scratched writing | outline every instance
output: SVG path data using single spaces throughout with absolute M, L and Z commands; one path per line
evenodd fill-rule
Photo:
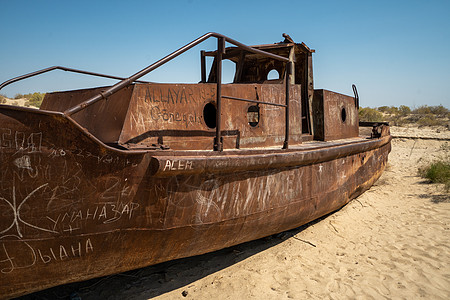
M 223 197 L 227 194 L 229 185 L 223 185 L 226 189 L 220 189 L 220 182 L 215 179 L 209 179 L 202 183 L 197 191 L 196 195 L 195 200 L 198 204 L 196 213 L 195 215 L 196 219 L 196 223 L 202 223 L 207 222 L 214 219 L 220 219 L 222 214 L 220 208 L 218 204 Z
M 71 150 L 72 154 L 78 157 L 86 158 L 90 158 L 91 157 L 96 159 L 98 163 L 105 163 L 109 164 L 115 162 L 119 162 L 120 158 L 118 157 L 112 157 L 112 156 L 108 154 L 102 155 L 97 155 L 90 152 L 86 150 L 80 149 L 73 149 L 75 150 Z
M 205 102 L 210 102 L 216 99 L 216 96 L 215 89 L 207 88 L 200 88 L 199 93 L 200 91 L 200 98 Z
M 41 152 L 42 142 L 42 132 L 28 133 L 13 130 L 9 128 L 0 128 L 0 151 L 10 149 L 18 151 L 22 151 L 30 153 Z
M 141 206 L 137 203 L 132 202 L 126 203 L 119 202 L 117 203 L 107 203 L 89 208 L 77 210 L 60 214 L 56 217 L 47 216 L 47 218 L 51 224 L 50 229 L 55 232 L 71 232 L 81 229 L 81 226 L 87 221 L 96 221 L 105 224 L 113 223 L 123 218 L 130 219 L 133 217 L 133 213 Z
M 177 88 L 173 88 L 169 87 L 167 89 L 157 88 L 153 88 L 147 87 L 145 95 L 145 102 L 156 103 L 164 103 L 177 104 L 177 103 L 181 104 L 186 103 L 184 104 L 195 102 L 192 91 L 189 88 L 187 92 L 184 87 Z
M 188 210 L 193 217 L 192 221 L 196 224 L 208 223 L 251 214 L 281 206 L 285 206 L 294 201 L 300 201 L 299 197 L 305 188 L 303 183 L 304 177 L 304 167 L 290 172 L 276 172 L 268 171 L 263 174 L 251 172 L 241 173 L 238 178 L 236 174 L 230 174 L 215 178 L 203 178 L 196 175 L 182 176 L 184 177 L 174 176 L 167 181 L 165 186 L 161 184 L 155 184 L 155 193 L 159 195 L 161 200 L 168 202 L 168 209 L 176 211 L 165 214 L 176 215 L 178 210 Z M 175 219 L 168 220 L 164 217 L 163 221 L 166 226 L 180 225 Z M 166 162 L 166 171 L 171 167 L 172 161 Z
M 50 154 L 48 154 L 48 157 L 52 158 L 59 157 L 64 157 L 66 155 L 66 151 L 63 149 L 51 149 L 50 152 Z
M 21 226 L 30 227 L 42 231 L 56 233 L 55 231 L 40 227 L 36 225 L 30 223 L 25 220 L 21 217 L 21 210 L 26 202 L 36 193 L 40 190 L 49 184 L 44 184 L 36 188 L 32 191 L 25 197 L 21 200 L 17 197 L 16 192 L 16 188 L 13 183 L 11 198 L 7 199 L 3 197 L 0 197 L 0 201 L 4 202 L 8 205 L 12 212 L 11 217 L 12 215 L 12 220 L 9 226 L 5 230 L 0 231 L 0 235 L 4 234 L 11 230 L 15 230 L 15 233 L 21 238 L 23 237 L 22 233 Z
M 163 171 L 169 170 L 167 171 L 186 170 L 192 170 L 193 168 L 193 162 L 188 160 L 166 160 L 166 162 Z
M 176 111 L 171 111 L 165 108 L 161 109 L 157 106 L 152 106 L 150 113 L 152 120 L 157 121 L 161 120 L 170 123 L 179 123 L 183 124 L 187 128 L 195 124 L 203 124 L 203 116 L 194 111 L 195 112 L 189 113 L 182 112 Z
M 112 177 L 102 178 L 98 183 L 98 189 L 104 191 L 100 194 L 100 198 L 103 200 L 113 201 L 117 200 L 118 201 L 122 201 L 122 199 L 128 199 L 134 192 L 134 188 L 127 183 L 127 177 L 123 181 L 120 177 L 110 176 Z
M 38 256 L 42 262 L 46 264 L 52 261 L 58 261 L 58 260 L 62 261 L 72 257 L 80 257 L 94 251 L 94 249 L 91 240 L 88 238 L 84 243 L 80 242 L 68 246 L 60 245 L 54 249 L 51 247 L 45 250 L 37 249 L 39 256 Z
M 26 155 L 23 156 L 14 160 L 14 165 L 15 165 L 19 168 L 27 169 L 32 171 L 31 162 L 30 156 Z
M 0 273 L 7 274 L 19 269 L 25 269 L 40 264 L 47 264 L 53 262 L 64 261 L 75 258 L 84 256 L 95 251 L 91 239 L 88 238 L 83 240 L 66 244 L 56 244 L 55 246 L 47 247 L 40 246 L 42 247 L 31 246 L 32 243 L 27 241 L 13 241 L 15 240 L 3 241 L 0 238 Z M 10 238 L 16 238 L 16 236 L 6 236 Z
M 4 168 L 4 173 L 2 177 L 7 176 L 8 171 L 13 172 L 10 176 L 18 179 L 23 182 L 24 177 L 27 173 L 30 178 L 36 178 L 39 174 L 39 170 L 42 167 L 37 163 L 40 161 L 40 157 L 34 159 L 28 155 L 24 155 L 18 158 L 13 161 L 13 165 L 18 168 L 15 168 L 9 171 L 7 167 Z M 33 164 L 34 161 L 34 166 Z
M 83 159 L 89 158 L 96 159 L 97 163 L 112 164 L 118 164 L 120 163 L 124 165 L 130 165 L 136 168 L 137 164 L 127 159 L 125 161 L 118 156 L 113 156 L 109 154 L 102 154 L 104 155 L 95 154 L 87 150 L 78 148 L 74 149 L 68 149 L 58 148 L 54 146 L 49 148 L 49 152 L 46 156 L 50 158 L 55 158 L 66 157 L 69 152 L 72 156 L 76 157 L 85 158 Z

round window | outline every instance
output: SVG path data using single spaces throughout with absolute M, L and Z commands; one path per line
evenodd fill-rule
M 341 111 L 341 119 L 343 123 L 344 121 L 345 123 L 346 119 L 347 116 L 345 107 L 343 107 Z
M 247 113 L 248 122 L 251 127 L 255 127 L 258 125 L 260 117 L 259 106 L 255 105 L 253 105 L 249 107 Z
M 206 124 L 209 128 L 215 128 L 216 126 L 216 115 L 217 111 L 215 105 L 212 103 L 208 103 L 204 106 L 203 113 L 203 117 Z
M 279 73 L 276 69 L 272 69 L 268 74 L 267 76 L 267 80 L 273 80 L 280 79 Z

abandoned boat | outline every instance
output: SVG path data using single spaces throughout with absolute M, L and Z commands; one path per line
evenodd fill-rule
M 292 229 L 340 208 L 370 187 L 380 176 L 387 162 L 391 139 L 388 124 L 363 124 L 373 130 L 365 136 L 359 134 L 357 91 L 353 97 L 325 90 L 313 90 L 312 50 L 303 43 L 295 43 L 286 34 L 284 42 L 250 47 L 217 33 L 208 33 L 128 78 L 123 78 L 61 67 L 53 67 L 11 79 L 0 85 L 0 89 L 11 83 L 56 69 L 119 79 L 114 86 L 61 92 L 47 93 L 40 109 L 0 105 L 0 298 L 14 297 L 53 286 L 121 272 L 179 258 L 201 254 Z M 143 76 L 208 38 L 217 38 L 217 50 L 201 52 L 201 82 L 197 84 L 162 84 L 137 81 Z M 233 83 L 222 84 L 222 60 L 229 60 L 237 64 Z M 268 79 L 267 74 L 275 69 L 280 78 Z M 212 60 L 208 77 L 206 59 Z

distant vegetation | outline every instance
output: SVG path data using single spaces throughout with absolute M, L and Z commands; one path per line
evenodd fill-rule
M 42 93 L 34 92 L 36 93 L 22 94 L 16 94 L 14 98 L 15 99 L 20 99 L 24 98 L 27 99 L 25 106 L 29 106 L 40 107 L 44 98 L 45 94 L 46 93 Z
M 359 117 L 360 121 L 374 122 L 378 122 L 387 121 L 385 120 L 384 119 L 383 114 L 376 109 L 374 108 L 367 107 L 365 108 L 360 108 L 359 111 Z
M 409 124 L 416 124 L 420 126 L 449 126 L 450 110 L 441 105 L 437 106 L 429 106 L 425 105 L 411 110 L 408 106 L 402 105 L 398 107 L 392 106 L 383 106 L 376 108 L 372 108 L 368 107 L 359 109 L 359 115 L 360 121 L 379 122 L 386 121 L 395 126 L 403 126 Z

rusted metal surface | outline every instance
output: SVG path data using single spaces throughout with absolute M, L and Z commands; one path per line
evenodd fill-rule
M 109 97 L 107 101 L 98 102 L 73 116 L 74 120 L 92 134 L 105 143 L 117 143 L 123 126 L 125 117 L 128 110 L 130 100 L 133 89 L 133 85 L 121 89 L 118 93 Z M 97 88 L 67 92 L 62 92 L 46 93 L 40 109 L 44 110 L 62 112 L 107 89 L 108 87 Z
M 309 99 L 306 101 L 301 101 L 301 110 L 302 130 L 304 134 L 312 135 L 311 121 L 312 117 L 310 108 L 312 105 L 313 93 L 314 95 L 312 56 L 313 50 L 307 47 L 304 43 L 298 44 L 281 42 L 275 44 L 252 46 L 254 48 L 278 55 L 288 57 L 290 61 L 293 71 L 288 83 L 299 85 L 301 88 L 301 99 Z M 237 70 L 234 79 L 233 83 L 259 83 L 263 82 L 270 83 L 283 82 L 283 77 L 286 72 L 286 63 L 284 62 L 267 58 L 260 54 L 247 53 L 236 47 L 229 47 L 223 57 L 236 63 Z M 213 62 L 208 82 L 217 82 L 216 72 L 217 58 Z M 280 76 L 280 80 L 268 80 L 267 76 L 271 70 L 276 70 Z M 204 53 L 204 56 L 217 56 L 216 51 Z
M 311 50 L 303 44 L 281 43 L 256 47 L 257 51 L 234 48 L 202 53 L 201 57 L 213 56 L 220 61 L 219 51 L 225 59 L 235 59 L 238 67 L 235 78 L 241 80 L 259 74 L 254 67 L 260 62 L 261 70 L 269 70 L 271 66 L 281 68 L 280 80 L 270 81 L 220 84 L 219 63 L 215 63 L 207 83 L 193 84 L 122 84 L 111 87 L 48 94 L 41 110 L 0 105 L 0 268 L 0 298 L 12 297 L 62 284 L 116 273 L 178 258 L 201 254 L 294 228 L 338 209 L 370 187 L 381 174 L 387 162 L 391 139 L 388 124 L 372 124 L 372 136 L 358 137 L 357 109 L 353 98 L 328 91 L 315 91 L 314 101 L 310 103 L 312 77 Z M 292 77 L 285 76 L 287 65 L 293 63 Z M 346 109 L 346 120 L 342 120 L 342 107 Z M 270 50 L 272 57 L 266 55 L 261 49 Z M 187 46 L 196 45 L 205 35 Z M 138 76 L 131 76 L 126 82 L 136 80 Z M 206 72 L 202 70 L 202 80 L 206 81 Z M 108 101 L 98 101 L 98 97 L 106 97 Z M 308 109 L 318 103 L 319 109 Z M 304 142 L 306 134 L 312 141 Z M 145 69 L 153 69 L 159 62 Z
M 216 108 L 216 84 L 140 84 L 135 86 L 119 140 L 119 144 L 163 144 L 178 150 L 212 150 L 216 128 L 209 128 L 204 118 L 215 118 L 215 113 L 204 113 L 205 106 L 209 103 Z M 226 113 L 221 117 L 222 126 L 221 135 L 225 149 L 247 148 L 269 146 L 276 146 L 281 147 L 285 138 L 285 117 L 283 107 L 261 105 L 259 123 L 255 126 L 250 126 L 248 119 L 248 109 L 256 104 L 244 102 L 222 99 L 222 108 Z M 225 95 L 253 100 L 268 101 L 275 104 L 284 104 L 284 86 L 280 84 L 254 84 L 242 85 L 224 84 L 221 91 Z M 301 143 L 300 103 L 300 86 L 292 86 L 290 95 L 292 100 L 290 121 L 291 127 L 290 137 L 292 145 Z
M 333 140 L 346 138 L 357 137 L 359 133 L 358 126 L 359 121 L 358 112 L 358 108 L 355 104 L 355 98 L 326 90 L 315 90 L 314 93 L 313 107 L 314 129 L 314 138 L 318 140 L 328 141 Z
M 2 132 L 2 166 L 9 166 L 2 171 L 1 206 L 3 213 L 1 225 L 0 269 L 2 278 L 1 294 L 14 295 L 55 285 L 109 274 L 181 257 L 204 253 L 296 227 L 338 208 L 368 187 L 380 174 L 386 162 L 389 149 L 389 136 L 382 140 L 367 140 L 367 148 L 345 149 L 336 144 L 329 148 L 304 149 L 285 153 L 279 149 L 251 156 L 245 152 L 241 155 L 231 154 L 227 159 L 219 155 L 207 156 L 196 153 L 173 156 L 166 152 L 160 154 L 124 152 L 104 147 L 60 115 L 36 115 L 19 111 L 2 111 L 2 124 L 14 130 Z M 271 161 L 279 161 L 283 159 L 283 163 L 271 166 Z M 351 143 L 346 146 L 357 148 L 357 144 Z M 264 158 L 263 169 L 259 163 Z M 158 160 L 157 166 L 150 160 Z

